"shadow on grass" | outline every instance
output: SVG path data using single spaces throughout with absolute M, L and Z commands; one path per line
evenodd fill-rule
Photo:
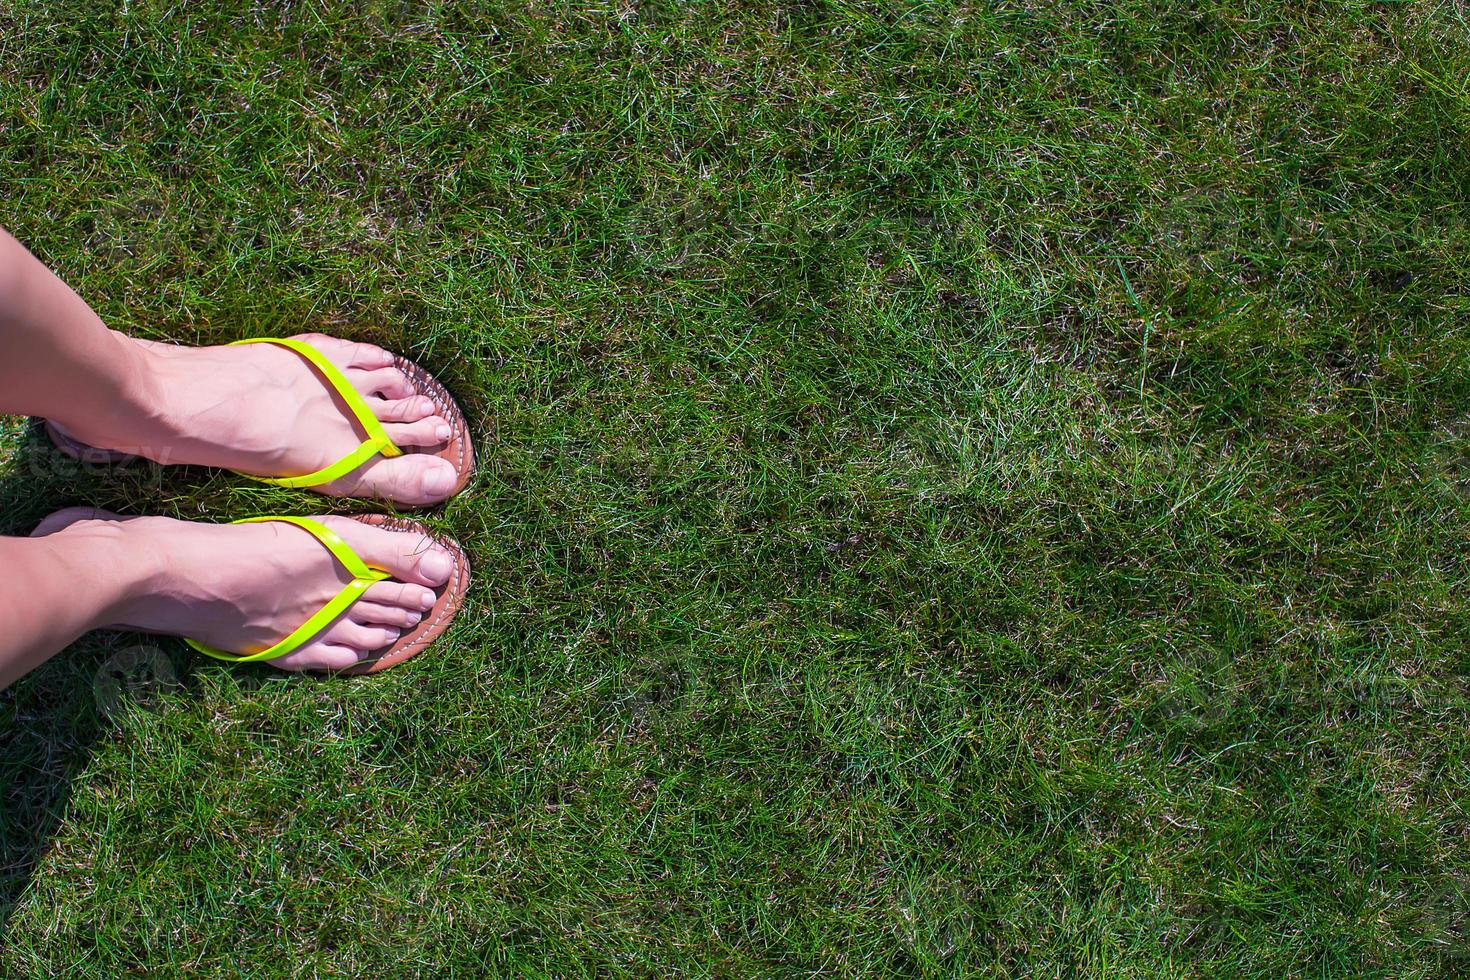
M 183 657 L 183 667 L 161 647 L 140 634 L 98 632 L 87 635 L 0 694 L 0 945 L 7 938 L 12 911 L 20 904 L 57 826 L 67 810 L 74 781 L 85 768 L 96 745 L 116 729 L 110 718 L 129 704 L 140 702 L 162 689 L 188 690 L 192 673 L 191 660 Z M 159 468 L 141 463 L 108 467 L 70 460 L 58 453 L 33 424 L 18 439 L 0 467 L 0 535 L 27 535 L 45 515 L 63 507 L 81 504 L 144 513 L 161 488 Z

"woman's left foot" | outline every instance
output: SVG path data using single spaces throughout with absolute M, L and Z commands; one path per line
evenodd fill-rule
M 362 442 L 363 435 L 343 400 L 300 354 L 272 344 L 185 347 L 122 337 L 135 346 L 142 369 L 131 402 L 106 419 L 52 421 L 63 437 L 95 448 L 126 451 L 161 463 L 214 466 L 263 477 L 281 477 L 315 472 L 344 457 Z M 410 507 L 442 503 L 466 483 L 472 462 L 466 434 L 455 429 L 453 403 L 441 406 L 423 390 L 430 388 L 448 403 L 448 396 L 430 378 L 410 376 L 417 369 L 382 348 L 317 334 L 303 334 L 295 338 L 319 350 L 363 397 L 395 445 L 408 451 L 396 457 L 376 456 L 337 480 L 311 488 L 330 496 L 375 497 Z M 458 455 L 442 453 L 453 441 L 463 449 Z

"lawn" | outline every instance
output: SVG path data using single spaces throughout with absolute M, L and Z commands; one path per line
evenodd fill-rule
M 439 374 L 471 417 L 482 465 L 470 490 L 427 519 L 464 542 L 477 572 L 467 608 L 435 652 L 376 678 L 312 680 L 201 659 L 175 640 L 90 635 L 0 698 L 0 975 L 545 976 L 1451 977 L 1470 972 L 1470 496 L 1470 14 L 1459 2 L 1196 1 L 897 3 L 184 3 L 0 0 L 0 220 L 121 330 L 188 344 L 316 329 L 399 348 Z M 0 531 L 15 535 L 69 502 L 200 519 L 367 509 L 207 470 L 78 467 L 18 419 L 0 431 Z

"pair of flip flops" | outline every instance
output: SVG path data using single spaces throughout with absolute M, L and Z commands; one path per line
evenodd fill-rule
M 316 520 L 300 516 L 266 515 L 235 522 L 284 522 L 311 534 L 353 578 L 337 595 L 291 633 L 266 649 L 244 653 L 229 652 L 186 637 L 185 642 L 202 654 L 232 662 L 254 662 L 281 658 L 311 641 L 345 613 L 370 585 L 390 577 L 388 572 L 362 559 L 341 537 Z M 307 361 L 347 408 L 364 437 L 358 447 L 328 466 L 308 474 L 265 477 L 242 473 L 255 480 L 285 487 L 315 488 L 338 479 L 377 456 L 390 457 L 429 450 L 395 445 L 364 398 L 336 366 L 316 348 L 295 338 L 249 338 L 236 344 L 268 343 L 289 349 Z M 353 520 L 394 531 L 418 533 L 437 542 L 452 558 L 455 566 L 447 582 L 435 590 L 436 602 L 417 625 L 355 665 L 337 674 L 374 673 L 402 663 L 423 650 L 445 631 L 462 604 L 471 573 L 468 559 L 458 543 L 434 532 L 421 523 L 401 517 L 373 514 L 352 516 Z M 471 480 L 475 463 L 466 419 L 446 389 L 423 368 L 395 354 L 395 365 L 408 379 L 416 394 L 432 399 L 437 414 L 449 423 L 452 437 L 434 453 L 454 465 L 458 478 L 449 496 L 456 494 Z M 44 426 L 53 443 L 66 455 L 89 462 L 119 463 L 135 457 L 130 454 L 94 448 L 73 438 L 49 419 Z

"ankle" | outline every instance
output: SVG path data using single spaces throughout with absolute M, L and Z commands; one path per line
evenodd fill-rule
M 144 430 L 162 430 L 170 416 L 167 399 L 170 390 L 168 358 L 159 352 L 155 346 L 117 332 L 112 331 L 118 347 L 118 408 L 123 421 L 131 426 Z
M 46 537 L 61 562 L 74 568 L 74 581 L 88 582 L 96 608 L 89 629 L 130 621 L 130 613 L 139 602 L 157 591 L 168 566 L 166 558 L 148 535 L 128 526 L 127 522 L 100 520 L 79 522 Z
M 176 414 L 169 405 L 169 394 L 177 385 L 169 379 L 169 359 L 158 347 L 109 329 L 106 343 L 107 375 L 101 386 L 101 400 L 93 399 L 91 404 L 76 406 L 77 415 L 59 411 L 47 416 L 67 434 L 86 444 L 137 455 L 159 462 L 167 462 L 178 439 L 177 425 L 172 422 Z

